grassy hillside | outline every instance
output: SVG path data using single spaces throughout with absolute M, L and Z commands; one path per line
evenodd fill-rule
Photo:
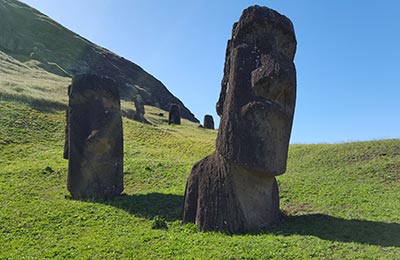
M 83 73 L 96 73 L 111 77 L 118 83 L 121 99 L 132 102 L 138 94 L 146 104 L 162 108 L 167 111 L 171 103 L 180 104 L 182 117 L 186 118 L 194 122 L 199 122 L 185 105 L 166 88 L 163 83 L 145 71 L 138 65 L 117 55 L 112 52 L 93 43 L 64 27 L 44 14 L 17 0 L 0 0 L 0 79 L 6 76 L 10 76 L 6 70 L 13 66 L 13 72 L 28 73 L 24 78 L 33 78 L 35 86 L 44 87 L 40 85 L 36 85 L 37 79 L 48 78 L 52 80 L 69 77 Z M 64 80 L 59 80 L 59 82 L 50 86 L 58 92 L 61 91 L 65 97 L 67 84 L 61 88 L 57 87 L 62 84 Z M 55 96 L 44 96 L 48 99 Z M 31 72 L 37 70 L 36 75 Z
M 158 125 L 144 125 L 124 118 L 125 156 L 125 194 L 118 199 L 102 202 L 86 202 L 70 200 L 66 188 L 67 161 L 62 159 L 64 130 L 64 112 L 42 112 L 23 104 L 0 101 L 0 259 L 231 259 L 400 259 L 400 140 L 388 140 L 330 145 L 291 145 L 290 150 L 288 172 L 279 178 L 281 206 L 288 216 L 284 223 L 269 230 L 240 235 L 228 235 L 214 232 L 204 233 L 197 232 L 194 225 L 182 225 L 180 219 L 185 181 L 194 162 L 213 152 L 216 131 L 198 129 L 196 125 L 185 120 L 183 126 L 167 126 L 165 117 L 155 116 L 161 111 L 148 107 L 148 119 Z
M 23 63 L 0 51 L 0 100 L 6 100 L 28 104 L 35 108 L 46 110 L 51 110 L 65 108 L 68 101 L 67 91 L 67 87 L 70 83 L 71 79 L 67 77 L 62 77 L 48 72 L 37 66 L 37 62 L 31 61 Z

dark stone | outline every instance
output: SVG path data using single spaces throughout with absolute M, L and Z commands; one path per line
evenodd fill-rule
M 168 124 L 172 124 L 179 125 L 181 124 L 180 107 L 180 106 L 176 104 L 172 104 L 170 107 L 169 114 Z
M 183 222 L 187 223 L 189 222 L 196 223 L 201 231 L 219 231 L 231 233 L 252 229 L 263 228 L 276 223 L 281 219 L 281 214 L 279 210 L 279 199 L 277 183 L 275 177 L 266 176 L 263 172 L 256 172 L 249 168 L 232 163 L 228 161 L 221 155 L 214 153 L 195 164 L 188 179 L 185 193 L 185 197 L 183 213 Z
M 210 115 L 205 115 L 204 118 L 204 128 L 207 129 L 213 129 L 213 130 L 215 129 L 214 125 L 214 121 L 212 116 Z
M 135 113 L 133 117 L 134 120 L 143 123 L 147 123 L 147 121 L 144 117 L 145 111 L 144 103 L 142 98 L 140 95 L 136 95 L 135 99 L 134 97 Z
M 114 81 L 106 77 L 90 74 L 85 74 L 74 77 L 72 81 L 72 86 L 69 99 L 69 149 L 68 153 L 69 161 L 67 187 L 73 198 L 79 199 L 94 198 L 109 198 L 119 195 L 123 190 L 123 142 L 122 123 L 120 109 L 120 102 L 118 89 Z
M 296 48 L 296 41 L 293 26 L 288 18 L 266 7 L 254 6 L 245 9 L 239 21 L 234 24 L 231 39 L 228 43 L 220 96 L 216 108 L 221 120 L 214 154 L 198 162 L 192 169 L 186 186 L 183 218 L 183 222 L 195 222 L 202 231 L 211 230 L 234 232 L 251 229 L 264 228 L 280 221 L 278 186 L 275 177 L 285 172 L 296 97 L 296 73 L 293 61 Z
M 220 99 L 217 106 L 221 108 L 222 114 L 217 141 L 217 151 L 231 161 L 241 164 L 247 165 L 272 175 L 277 175 L 285 173 L 287 153 L 293 118 L 296 94 L 296 73 L 293 61 L 296 48 L 296 42 L 293 26 L 289 19 L 273 10 L 261 7 L 252 7 L 245 10 L 239 22 L 234 25 L 232 38 L 228 43 L 227 59 L 225 63 L 229 68 L 225 72 L 229 71 L 228 76 L 224 76 Z

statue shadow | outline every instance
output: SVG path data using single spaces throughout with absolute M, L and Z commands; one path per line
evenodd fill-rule
M 164 218 L 167 221 L 171 221 L 180 220 L 182 214 L 183 196 L 179 195 L 158 193 L 150 193 L 146 194 L 138 194 L 130 195 L 124 194 L 111 200 L 107 200 L 102 203 L 118 208 L 122 209 L 136 216 L 151 219 L 158 217 Z
M 285 217 L 284 222 L 266 232 L 287 236 L 294 235 L 301 235 L 314 236 L 326 240 L 342 242 L 351 242 L 388 247 L 400 247 L 400 224 L 394 223 L 388 223 L 354 219 L 344 219 L 322 214 L 312 214 L 308 215 L 294 216 Z
M 4 93 L 0 93 L 0 101 L 10 101 L 29 106 L 29 107 L 40 112 L 47 113 L 54 113 L 60 111 L 64 111 L 67 109 L 67 105 L 57 101 L 53 101 L 47 100 L 43 98 L 34 98 L 29 96 L 23 95 L 16 95 Z
M 322 214 L 308 214 L 310 215 L 290 216 L 285 216 L 282 222 L 279 224 L 264 230 L 253 231 L 241 233 L 236 235 L 249 234 L 273 234 L 285 236 L 297 235 L 306 236 L 313 236 L 325 240 L 341 242 L 350 242 L 387 247 L 400 247 L 400 224 L 396 223 L 388 223 L 354 219 L 344 219 Z M 116 198 L 97 202 L 122 209 L 136 216 L 151 219 L 156 217 L 160 217 L 168 221 L 182 220 L 182 207 L 184 198 L 180 195 L 159 193 L 149 193 L 147 194 L 140 194 L 128 195 L 124 194 Z

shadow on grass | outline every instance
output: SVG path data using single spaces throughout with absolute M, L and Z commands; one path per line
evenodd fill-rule
M 286 236 L 296 235 L 309 236 L 314 236 L 325 240 L 343 242 L 350 242 L 388 247 L 400 247 L 400 224 L 394 223 L 387 223 L 353 219 L 349 220 L 322 214 L 309 214 L 311 215 L 292 216 L 286 217 L 281 224 L 260 232 L 263 233 L 274 234 Z M 173 221 L 181 219 L 183 201 L 183 196 L 171 194 L 155 193 L 147 193 L 149 194 L 123 195 L 112 200 L 105 201 L 102 203 L 109 205 L 125 210 L 130 213 L 144 218 L 153 219 L 157 217 L 163 218 L 167 221 Z M 259 231 L 246 233 L 249 234 L 260 234 Z
M 124 194 L 114 199 L 105 201 L 104 203 L 127 211 L 128 212 L 137 216 L 152 219 L 158 217 L 164 218 L 167 221 L 171 221 L 180 220 L 182 214 L 183 196 L 171 194 L 155 193 L 147 193 L 149 194 L 144 194 L 128 195 Z
M 67 105 L 60 102 L 54 101 L 49 100 L 41 98 L 36 98 L 24 95 L 16 95 L 4 93 L 0 93 L 0 101 L 9 101 L 13 102 L 30 106 L 31 108 L 41 112 L 50 113 L 51 113 L 64 110 L 67 108 Z
M 400 224 L 394 223 L 387 223 L 353 219 L 349 220 L 322 214 L 313 214 L 309 215 L 295 216 L 286 217 L 285 221 L 280 225 L 275 227 L 267 232 L 286 236 L 293 235 L 308 235 L 318 237 L 324 240 L 343 242 L 351 242 L 388 247 L 400 247 Z

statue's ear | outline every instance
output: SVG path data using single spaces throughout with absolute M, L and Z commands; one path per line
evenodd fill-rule
M 222 116 L 224 103 L 225 101 L 226 89 L 226 85 L 223 85 L 222 83 L 221 91 L 219 99 L 216 104 L 216 111 L 219 116 Z

